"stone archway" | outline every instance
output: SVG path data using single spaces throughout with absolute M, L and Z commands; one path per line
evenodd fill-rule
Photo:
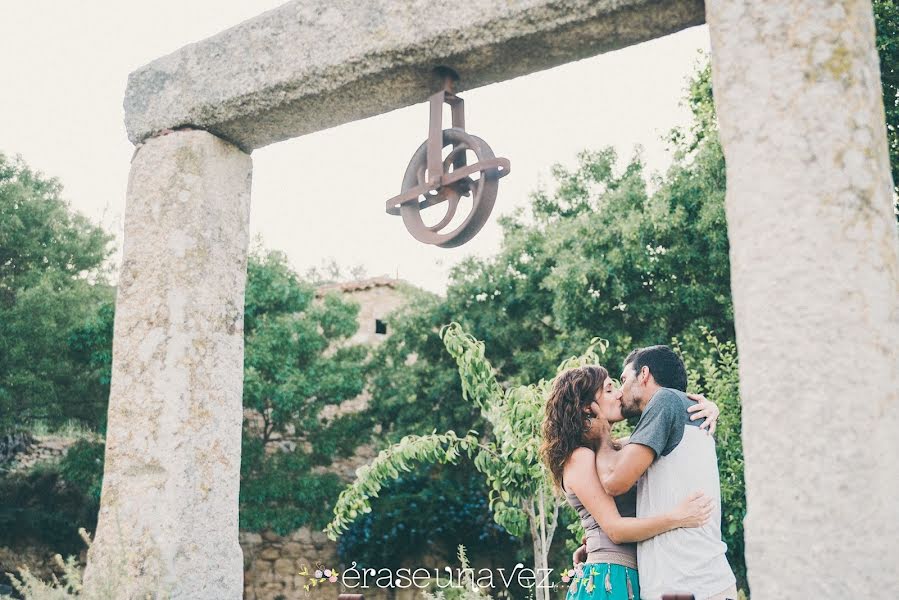
M 899 453 L 899 256 L 870 1 L 764 0 L 745 2 L 682 0 L 519 0 L 503 3 L 475 0 L 458 4 L 372 0 L 344 4 L 318 0 L 296 0 L 154 62 L 131 74 L 125 102 L 128 137 L 137 145 L 127 195 L 123 270 L 118 290 L 105 473 L 98 527 L 84 579 L 87 591 L 100 590 L 106 573 L 130 573 L 137 585 L 116 594 L 132 598 L 140 588 L 178 598 L 240 598 L 243 567 L 237 534 L 243 343 L 243 312 L 252 149 L 426 100 L 433 67 L 446 64 L 464 75 L 461 90 L 488 84 L 630 45 L 708 21 L 712 38 L 713 81 L 728 172 L 727 211 L 741 379 L 748 510 L 746 540 L 750 582 L 754 598 L 887 597 L 899 593 L 895 540 L 899 535 L 899 480 L 891 463 Z

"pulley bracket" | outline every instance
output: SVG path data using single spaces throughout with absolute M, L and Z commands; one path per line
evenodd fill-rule
M 464 101 L 453 92 L 454 78 L 447 76 L 444 80 L 444 87 L 429 98 L 430 109 L 428 138 L 415 152 L 405 172 L 400 194 L 387 201 L 385 210 L 388 214 L 401 216 L 408 231 L 421 242 L 445 248 L 457 247 L 472 239 L 487 221 L 495 203 L 499 179 L 511 172 L 510 161 L 505 158 L 497 158 L 484 140 L 465 131 L 464 114 Z M 439 222 L 431 226 L 425 225 L 420 211 L 447 201 L 447 212 Z M 471 209 L 461 223 L 448 231 L 444 231 L 455 218 L 460 199 L 471 195 L 472 203 Z M 443 104 L 450 104 L 452 128 L 443 129 Z M 472 151 L 477 159 L 473 165 L 467 165 L 466 151 Z M 447 156 L 443 158 L 443 150 L 451 144 L 452 148 Z

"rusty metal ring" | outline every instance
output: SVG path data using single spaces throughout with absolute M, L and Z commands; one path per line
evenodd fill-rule
M 400 212 L 407 230 L 419 241 L 445 248 L 459 247 L 479 232 L 489 218 L 495 203 L 498 187 L 498 178 L 496 169 L 480 171 L 480 177 L 476 180 L 467 177 L 437 192 L 447 200 L 447 213 L 435 226 L 426 226 L 421 216 L 422 205 L 429 206 L 434 202 L 407 202 L 400 207 Z M 495 158 L 493 151 L 485 141 L 478 137 L 457 128 L 443 129 L 443 148 L 449 145 L 462 146 L 474 152 L 478 162 Z M 426 183 L 427 157 L 427 140 L 415 152 L 404 175 L 401 193 Z M 448 233 L 439 232 L 454 218 L 459 198 L 470 190 L 472 198 L 472 209 L 461 224 Z M 458 149 L 454 149 L 449 159 Z

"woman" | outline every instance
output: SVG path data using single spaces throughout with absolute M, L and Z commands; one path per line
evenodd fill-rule
M 609 424 L 623 420 L 621 412 L 620 395 L 606 369 L 600 366 L 589 365 L 565 371 L 556 378 L 546 408 L 543 430 L 542 458 L 550 471 L 555 486 L 562 490 L 571 506 L 577 511 L 585 531 L 587 558 L 581 572 L 571 583 L 566 600 L 634 600 L 640 598 L 636 543 L 679 527 L 699 527 L 707 521 L 712 511 L 711 499 L 698 491 L 684 500 L 671 511 L 665 514 L 636 518 L 636 488 L 614 499 L 604 491 L 597 474 L 595 450 L 604 436 L 609 436 Z M 717 407 L 703 398 L 692 410 L 700 410 L 702 415 L 717 419 Z

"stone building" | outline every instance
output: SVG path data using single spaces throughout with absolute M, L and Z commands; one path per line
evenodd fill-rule
M 405 304 L 408 299 L 408 293 L 416 288 L 401 280 L 385 277 L 373 278 L 321 286 L 316 292 L 318 298 L 326 294 L 336 292 L 359 304 L 359 330 L 348 342 L 353 344 L 364 343 L 373 345 L 381 342 L 390 333 L 387 320 L 390 313 Z

